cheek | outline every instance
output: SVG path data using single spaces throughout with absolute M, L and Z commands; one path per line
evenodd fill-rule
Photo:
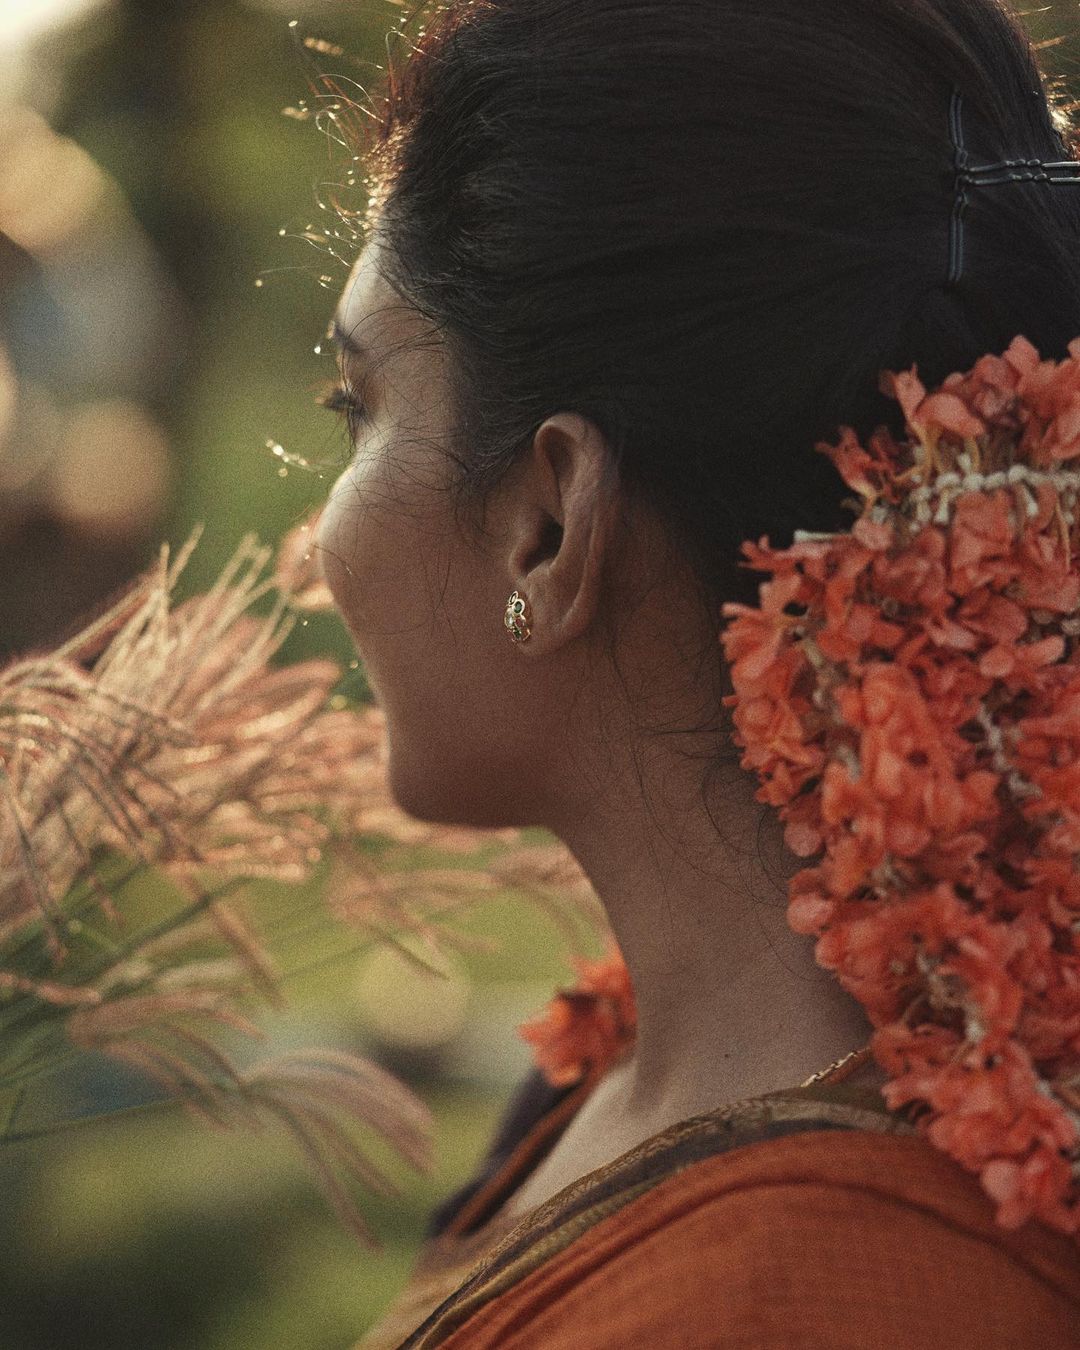
M 391 623 L 403 597 L 402 557 L 406 547 L 400 515 L 372 506 L 372 493 L 356 469 L 350 468 L 335 483 L 319 521 L 317 544 L 322 572 L 344 621 L 366 661 L 368 644 L 376 646 Z
M 459 656 L 454 639 L 464 620 L 455 607 L 461 599 L 455 581 L 447 586 L 446 524 L 435 515 L 437 502 L 417 488 L 385 481 L 377 464 L 360 462 L 345 472 L 332 489 L 320 519 L 316 541 L 323 574 L 380 703 L 389 714 L 391 705 L 412 723 L 437 706 L 440 685 L 444 686 Z
M 335 484 L 320 518 L 316 540 L 323 575 L 353 639 L 375 697 L 386 716 L 389 789 L 399 808 L 421 819 L 486 825 L 507 823 L 501 816 L 521 768 L 517 738 L 506 733 L 521 709 L 523 696 L 513 680 L 519 668 L 502 620 L 510 585 L 491 585 L 485 563 L 467 548 L 459 550 L 452 521 L 438 513 L 437 499 L 417 495 L 406 502 L 358 476 L 361 467 L 355 465 Z
M 346 509 L 346 497 L 350 494 L 349 475 L 347 470 L 333 486 L 320 515 L 315 541 L 316 551 L 323 577 L 331 592 L 335 604 L 348 628 L 353 631 L 353 610 L 358 595 L 356 562 L 357 544 L 355 528 L 350 526 L 348 518 L 353 513 Z

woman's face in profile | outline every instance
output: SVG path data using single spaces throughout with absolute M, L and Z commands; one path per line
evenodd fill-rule
M 424 819 L 488 824 L 499 805 L 500 742 L 514 716 L 505 704 L 507 677 L 521 679 L 502 620 L 512 583 L 498 552 L 485 552 L 454 518 L 448 482 L 453 463 L 446 453 L 450 432 L 448 390 L 440 341 L 427 320 L 386 282 L 376 267 L 374 245 L 369 244 L 360 255 L 334 313 L 344 383 L 362 405 L 351 461 L 332 487 L 319 523 L 316 545 L 325 579 L 356 645 L 373 691 L 386 716 L 390 784 L 400 807 Z

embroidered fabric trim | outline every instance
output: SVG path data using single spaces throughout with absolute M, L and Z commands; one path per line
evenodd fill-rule
M 401 1343 L 398 1350 L 433 1350 L 480 1308 L 593 1227 L 669 1177 L 701 1160 L 743 1145 L 804 1131 L 846 1129 L 915 1135 L 915 1126 L 900 1114 L 888 1112 L 876 1090 L 846 1085 L 815 1085 L 809 1088 L 794 1088 L 737 1103 L 680 1122 L 645 1141 L 610 1164 L 583 1177 L 532 1211 L 491 1247 L 446 1299 Z

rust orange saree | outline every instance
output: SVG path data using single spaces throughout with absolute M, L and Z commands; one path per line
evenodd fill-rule
M 1015 1347 L 1021 1350 L 1062 1350 L 1080 1346 L 1080 1251 L 1073 1240 L 1033 1224 L 1009 1233 L 994 1224 L 992 1207 L 975 1179 L 927 1143 L 870 1088 L 819 1085 L 771 1094 L 680 1122 L 565 1189 L 506 1230 L 496 1220 L 456 1234 L 448 1229 L 429 1244 L 403 1296 L 357 1350 L 434 1350 L 609 1350 L 624 1346 L 913 1350 Z M 499 1175 L 489 1178 L 488 1195 L 498 1193 Z

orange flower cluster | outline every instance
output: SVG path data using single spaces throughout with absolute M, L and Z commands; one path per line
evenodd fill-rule
M 613 945 L 602 959 L 571 958 L 580 980 L 573 990 L 560 990 L 541 1011 L 517 1027 L 517 1035 L 533 1046 L 533 1059 L 551 1084 L 558 1087 L 578 1082 L 588 1075 L 597 1078 L 627 1053 L 636 1041 L 636 1006 L 629 973 L 620 952 Z
M 892 1110 L 907 1104 L 931 1141 L 977 1175 L 1007 1229 L 1035 1218 L 1063 1232 L 1080 1233 L 1080 682 L 1080 570 L 1073 556 L 1080 460 L 1080 337 L 1061 363 L 1046 361 L 1019 335 L 1001 356 L 987 355 L 928 394 L 916 372 L 882 373 L 880 389 L 900 402 L 912 438 L 901 443 L 880 426 L 865 449 L 847 426 L 837 446 L 818 444 L 860 499 L 848 502 L 860 516 L 849 532 L 824 536 L 800 531 L 788 549 L 744 542 L 745 565 L 774 575 L 759 587 L 760 608 L 728 603 L 723 643 L 736 692 L 728 697 L 744 766 L 760 776 L 757 799 L 779 807 L 788 846 L 800 857 L 825 856 L 791 878 L 788 915 L 794 930 L 817 937 L 816 957 L 865 1008 L 875 1028 L 872 1051 L 890 1078 L 882 1092 Z

